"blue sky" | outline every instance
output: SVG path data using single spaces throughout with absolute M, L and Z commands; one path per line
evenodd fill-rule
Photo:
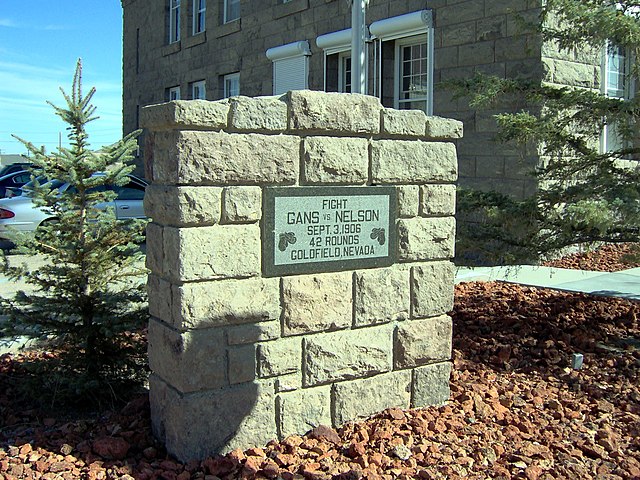
M 86 92 L 91 86 L 97 89 L 92 102 L 97 108 L 99 119 L 89 124 L 89 140 L 94 148 L 111 143 L 121 138 L 122 71 L 122 12 L 120 0 L 42 0 L 20 1 L 0 0 L 0 110 L 0 154 L 26 153 L 26 149 L 10 135 L 15 134 L 39 146 L 44 145 L 49 151 L 57 148 L 61 132 L 64 146 L 66 141 L 65 125 L 54 113 L 46 100 L 63 107 L 64 103 L 59 86 L 69 93 L 77 59 L 81 57 L 83 64 L 83 85 Z

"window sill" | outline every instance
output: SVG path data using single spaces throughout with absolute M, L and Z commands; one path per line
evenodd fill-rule
M 164 46 L 162 50 L 162 56 L 166 56 L 177 53 L 181 50 L 181 43 L 182 42 L 178 41 Z
M 206 42 L 206 31 L 194 35 L 194 36 L 189 37 L 184 41 L 185 45 L 185 48 L 190 48 L 195 46 L 200 45 Z
M 309 0 L 293 0 L 289 2 L 280 4 L 281 0 L 277 0 L 278 2 L 274 11 L 273 19 L 277 19 L 303 11 L 309 8 Z
M 219 26 L 216 32 L 216 38 L 220 38 L 230 34 L 235 33 L 241 30 L 241 19 L 237 19 L 230 22 L 223 24 Z

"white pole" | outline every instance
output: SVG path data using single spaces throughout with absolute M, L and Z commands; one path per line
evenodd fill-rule
M 351 63 L 351 93 L 365 93 L 366 77 L 366 65 L 365 61 L 366 53 L 366 23 L 365 16 L 368 0 L 351 0 L 352 16 L 352 28 Z

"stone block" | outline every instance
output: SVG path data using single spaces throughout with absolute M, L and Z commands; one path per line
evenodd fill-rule
M 433 116 L 426 117 L 426 137 L 432 139 L 458 139 L 463 137 L 463 123 L 458 120 Z
M 200 100 L 180 100 L 143 107 L 140 112 L 140 127 L 154 131 L 173 129 L 206 130 L 217 130 L 226 128 L 230 106 L 227 99 L 215 102 Z
M 255 345 L 244 345 L 228 349 L 228 377 L 230 385 L 254 381 L 256 377 L 256 349 Z
M 353 134 L 376 134 L 380 132 L 380 113 L 382 106 L 377 98 L 359 94 L 327 93 L 308 90 L 300 90 L 289 92 L 290 112 L 290 129 L 296 131 Z
M 420 189 L 420 215 L 425 216 L 449 216 L 455 214 L 456 202 L 456 185 L 430 184 L 432 185 L 422 185 Z
M 163 227 L 155 223 L 151 222 L 146 225 L 146 254 L 145 261 L 146 267 L 154 273 L 161 275 L 163 274 L 164 262 L 163 231 Z
M 359 327 L 399 320 L 404 320 L 408 318 L 410 301 L 409 288 L 409 269 L 402 266 L 397 265 L 389 268 L 356 271 L 354 279 L 355 284 L 354 305 L 354 326 Z
M 449 312 L 453 309 L 455 268 L 453 264 L 449 262 L 434 262 L 412 267 L 411 271 L 412 293 L 412 303 L 411 314 L 412 318 L 422 318 L 434 316 Z
M 398 213 L 399 217 L 416 217 L 419 213 L 419 194 L 420 190 L 418 185 L 401 185 L 396 188 L 398 199 Z
M 260 97 L 251 97 L 239 96 L 231 99 L 230 120 L 229 122 L 230 128 L 242 131 L 267 132 L 282 132 L 286 130 L 288 125 L 287 112 L 288 109 L 287 104 L 282 96 Z
M 226 384 L 226 360 L 223 329 L 200 330 L 181 333 L 152 318 L 149 322 L 148 334 L 149 350 L 149 364 L 151 371 L 160 377 L 182 393 L 219 388 Z
M 444 315 L 434 318 L 405 322 L 397 327 L 394 345 L 394 365 L 396 369 L 410 368 L 431 363 L 448 360 L 451 358 L 452 348 L 452 322 L 450 317 Z
M 258 346 L 258 373 L 261 378 L 265 378 L 284 375 L 297 372 L 301 369 L 302 347 L 302 342 L 300 338 L 289 338 L 271 342 L 264 342 Z
M 259 221 L 261 217 L 262 205 L 262 191 L 260 187 L 254 186 L 232 186 L 224 188 L 223 195 L 223 221 L 230 223 L 246 223 Z
M 443 362 L 416 368 L 413 372 L 411 408 L 421 408 L 445 403 L 450 398 L 450 386 L 451 362 Z
M 200 392 L 184 395 L 172 388 L 153 374 L 150 379 L 150 401 L 154 434 L 164 443 L 169 453 L 183 462 L 197 460 L 225 453 L 237 448 L 262 447 L 271 440 L 277 438 L 274 385 L 272 381 L 240 384 L 224 390 Z
M 350 327 L 352 320 L 352 272 L 340 272 L 311 275 L 287 277 L 282 279 L 283 333 L 286 336 L 333 330 Z
M 217 187 L 184 187 L 157 185 L 149 185 L 146 190 L 144 200 L 144 206 L 146 215 L 161 224 L 169 226 L 205 226 L 219 223 L 221 211 L 221 195 L 222 189 Z
M 281 392 L 285 392 L 294 391 L 302 388 L 302 378 L 300 373 L 296 371 L 296 373 L 278 376 L 275 380 L 275 390 L 277 393 Z
M 280 313 L 279 282 L 277 278 L 252 278 L 241 280 L 224 280 L 209 282 L 186 283 L 180 286 L 174 286 L 175 296 L 173 303 L 173 321 L 177 328 L 186 329 L 209 328 L 215 326 L 245 324 L 243 333 L 237 331 L 231 339 L 238 344 L 241 338 L 250 338 L 265 335 L 264 331 L 268 329 L 276 330 Z M 277 324 L 270 327 L 265 324 L 260 326 L 252 325 L 257 322 L 264 322 Z
M 148 275 L 147 284 L 147 289 L 149 308 L 149 314 L 154 317 L 158 318 L 167 323 L 171 324 L 173 320 L 173 308 L 172 304 L 173 300 L 172 291 L 172 285 L 167 281 L 163 279 L 159 276 L 152 273 Z
M 306 433 L 319 425 L 331 425 L 331 386 L 318 387 L 278 394 L 276 404 L 278 430 L 280 439 L 294 434 L 301 435 Z
M 311 386 L 351 379 L 370 376 L 391 370 L 392 354 L 392 340 L 393 326 L 388 324 L 379 326 L 361 329 L 328 333 L 309 337 L 305 337 L 303 356 L 303 385 Z
M 237 345 L 262 342 L 275 339 L 280 337 L 281 327 L 279 321 L 274 320 L 259 323 L 255 323 L 233 326 L 226 329 L 227 333 L 227 341 L 228 345 Z M 271 296 L 264 299 L 267 301 L 272 300 L 276 300 L 272 305 L 275 309 L 277 301 L 276 297 Z M 278 292 L 272 292 L 273 295 Z M 254 291 L 252 290 L 251 296 Z
M 371 153 L 371 171 L 373 183 L 405 183 L 410 184 L 440 182 L 455 182 L 457 175 L 457 162 L 455 145 L 448 143 L 441 143 L 401 140 L 378 140 L 372 142 Z
M 408 408 L 411 400 L 411 370 L 397 371 L 374 376 L 370 378 L 338 383 L 333 386 L 333 425 L 337 427 L 347 422 L 367 417 L 391 407 Z
M 258 276 L 261 270 L 260 257 L 261 247 L 260 228 L 257 224 L 237 225 L 214 226 L 191 228 L 177 228 L 169 227 L 165 228 L 163 237 L 164 243 L 164 273 L 175 281 L 185 281 Z
M 313 137 L 306 137 L 303 142 L 303 150 L 304 166 L 303 177 L 305 182 L 311 184 L 362 184 L 366 182 L 368 177 L 368 139 L 359 138 Z
M 295 184 L 298 178 L 300 151 L 300 138 L 288 135 L 273 135 L 214 132 L 183 131 L 156 134 L 153 164 L 154 181 L 166 184 L 211 185 L 248 184 Z
M 442 259 L 447 259 L 453 257 L 455 245 L 455 219 L 451 217 L 440 217 L 438 218 L 415 218 L 398 220 L 398 240 L 399 258 L 404 261 L 416 261 Z
M 424 137 L 425 133 L 425 124 L 426 116 L 424 112 L 419 110 L 398 110 L 386 108 L 382 110 L 382 134 L 387 136 L 410 137 Z

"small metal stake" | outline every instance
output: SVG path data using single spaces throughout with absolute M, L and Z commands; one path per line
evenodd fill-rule
M 572 356 L 572 367 L 574 370 L 578 370 L 582 368 L 584 358 L 582 354 L 578 353 L 574 353 Z

